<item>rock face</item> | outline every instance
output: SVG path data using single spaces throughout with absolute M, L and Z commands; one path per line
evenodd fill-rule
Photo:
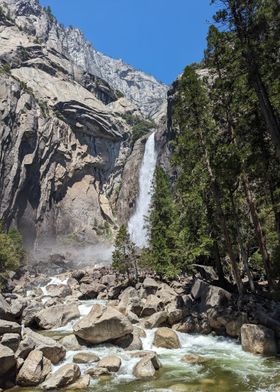
M 97 95 L 108 103 L 116 99 L 116 93 L 112 92 L 110 85 L 114 89 L 121 92 L 128 100 L 136 104 L 146 116 L 152 116 L 159 112 L 161 108 L 166 102 L 167 86 L 159 82 L 153 77 L 142 72 L 136 70 L 122 61 L 113 59 L 95 50 L 78 29 L 72 28 L 65 29 L 56 22 L 55 18 L 48 16 L 46 12 L 41 8 L 37 0 L 9 0 L 9 5 L 10 13 L 20 27 L 36 37 L 38 41 L 44 42 L 48 48 L 56 51 L 72 59 L 74 63 L 90 74 L 94 75 L 100 80 L 104 80 L 108 83 L 103 83 L 102 87 Z M 87 83 L 93 88 L 94 83 Z
M 241 342 L 243 350 L 257 354 L 268 355 L 276 355 L 277 351 L 276 339 L 275 338 L 275 333 L 270 329 L 260 325 L 250 324 L 244 324 L 241 328 Z
M 3 11 L 12 18 L 1 16 L 0 39 L 0 105 L 1 109 L 0 138 L 4 147 L 0 160 L 0 217 L 7 226 L 16 225 L 24 235 L 25 243 L 31 247 L 46 247 L 58 240 L 85 241 L 93 243 L 110 236 L 115 227 L 115 217 L 111 209 L 118 203 L 118 208 L 127 218 L 133 208 L 133 198 L 127 210 L 119 198 L 137 194 L 137 186 L 134 181 L 122 188 L 125 165 L 132 152 L 132 127 L 126 117 L 133 115 L 143 118 L 139 108 L 146 114 L 153 115 L 165 101 L 166 87 L 153 78 L 135 70 L 120 61 L 113 60 L 95 51 L 85 40 L 79 30 L 63 28 L 41 8 L 37 0 L 11 0 L 3 3 Z M 137 160 L 132 173 L 128 165 L 125 172 L 133 176 L 138 170 L 144 142 L 134 149 Z M 123 98 L 117 90 L 121 90 L 127 96 Z
M 44 357 L 42 351 L 32 351 L 28 356 L 20 370 L 17 376 L 17 384 L 24 387 L 31 386 L 36 386 L 43 382 L 48 375 L 51 371 L 52 366 L 50 361 Z
M 106 307 L 102 305 L 94 305 L 88 316 L 85 317 L 79 321 L 74 325 L 73 330 L 74 334 L 81 338 L 85 341 L 92 344 L 98 344 L 104 342 L 113 340 L 124 336 L 129 334 L 133 332 L 133 327 L 129 320 L 125 316 L 115 309 L 111 307 Z

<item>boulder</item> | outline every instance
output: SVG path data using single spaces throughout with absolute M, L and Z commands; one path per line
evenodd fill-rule
M 49 329 L 56 328 L 64 326 L 72 320 L 76 319 L 80 317 L 80 313 L 77 304 L 71 303 L 73 304 L 62 305 L 58 305 L 47 308 L 42 310 L 36 315 L 35 319 L 37 324 L 39 328 L 47 330 Z
M 110 341 L 121 337 L 126 335 L 132 333 L 133 327 L 130 321 L 121 313 L 117 310 L 111 307 L 107 307 L 102 305 L 96 304 L 92 308 L 89 314 L 76 323 L 73 328 L 73 331 L 75 335 L 81 338 L 85 341 L 92 344 L 98 344 L 104 342 Z
M 159 285 L 153 278 L 148 277 L 147 276 L 143 282 L 143 287 L 145 290 L 149 290 L 154 292 L 158 289 Z
M 109 370 L 106 368 L 96 367 L 94 368 L 90 368 L 86 370 L 85 374 L 88 375 L 93 378 L 97 378 L 103 376 L 110 376 L 111 374 Z
M 118 357 L 114 355 L 109 356 L 102 358 L 98 364 L 98 367 L 108 369 L 109 372 L 118 372 L 121 366 L 121 359 Z
M 20 335 L 16 333 L 8 333 L 4 334 L 1 340 L 1 344 L 5 346 L 10 348 L 11 349 L 15 352 L 18 348 L 20 340 Z
M 28 328 L 26 328 L 23 340 L 21 341 L 18 349 L 15 356 L 22 358 L 26 358 L 30 352 L 36 348 L 36 350 L 42 351 L 43 355 L 53 363 L 51 364 L 56 364 L 62 360 L 66 356 L 66 351 L 64 347 L 53 339 L 39 334 L 35 332 Z
M 21 316 L 28 303 L 26 299 L 22 297 L 18 297 L 18 298 L 12 301 L 10 307 L 12 315 L 17 319 L 19 319 Z
M 122 293 L 119 298 L 120 300 L 118 307 L 119 311 L 123 313 L 123 314 L 127 314 L 130 312 L 134 313 L 139 317 L 142 311 L 143 306 L 142 306 L 138 291 L 135 288 L 131 287 L 127 287 Z
M 209 284 L 200 279 L 196 279 L 192 287 L 191 292 L 192 297 L 196 300 L 197 300 L 205 296 L 209 288 Z
M 212 307 L 217 307 L 221 306 L 223 307 L 227 305 L 231 298 L 231 294 L 227 291 L 221 288 L 216 286 L 212 286 L 205 282 L 197 278 L 191 290 L 191 295 L 195 300 L 199 300 L 200 304 L 200 311 L 204 311 Z
M 4 376 L 5 375 L 10 371 L 16 367 L 16 361 L 14 352 L 10 348 L 0 344 L 0 376 Z
M 98 362 L 100 359 L 96 354 L 89 352 L 81 352 L 74 355 L 73 360 L 74 363 L 83 364 Z
M 47 378 L 43 384 L 41 384 L 41 388 L 45 389 L 46 390 L 50 390 L 67 387 L 67 386 L 72 384 L 76 382 L 80 377 L 81 376 L 81 372 L 79 366 L 76 364 L 67 364 L 62 366 L 56 371 Z
M 143 346 L 142 342 L 138 334 L 133 332 L 132 334 L 129 334 L 125 336 L 115 340 L 112 343 L 117 346 L 122 348 L 128 351 L 142 350 Z
M 160 310 L 162 306 L 162 302 L 161 299 L 156 296 L 152 294 L 146 298 L 146 300 L 143 300 L 143 308 L 141 312 L 141 317 L 145 317 L 150 316 Z
M 75 335 L 73 334 L 63 337 L 60 341 L 60 342 L 65 348 L 67 350 L 73 351 L 77 351 L 81 349 L 81 345 L 79 341 Z
M 19 372 L 17 376 L 17 384 L 24 387 L 36 386 L 43 382 L 47 376 L 51 373 L 52 366 L 51 361 L 44 357 L 42 352 L 37 350 L 33 350 L 35 351 L 31 351 L 21 367 Z
M 175 290 L 167 284 L 165 283 L 161 283 L 158 291 L 157 292 L 157 297 L 159 297 L 161 301 L 163 309 L 166 310 L 165 308 L 168 304 L 173 303 L 174 303 L 176 307 L 181 307 L 184 305 L 183 301 L 182 296 L 177 294 Z
M 184 362 L 186 362 L 192 364 L 202 364 L 209 361 L 209 359 L 207 358 L 196 355 L 190 354 L 191 355 L 186 355 L 182 357 L 181 361 Z
M 247 323 L 247 315 L 244 313 L 240 313 L 242 314 L 238 315 L 233 319 L 227 322 L 226 327 L 226 331 L 227 335 L 228 335 L 235 338 L 238 337 L 240 337 L 241 329 L 242 325 L 246 323 Z
M 79 288 L 81 295 L 78 297 L 81 299 L 96 299 L 99 294 L 100 293 L 106 289 L 106 286 L 95 282 L 88 284 L 82 283 Z
M 155 333 L 153 344 L 154 346 L 159 347 L 170 349 L 177 349 L 181 347 L 181 345 L 178 336 L 175 331 L 169 328 L 168 328 L 162 327 L 164 328 L 158 328 Z
M 0 319 L 9 320 L 13 320 L 14 317 L 12 313 L 11 314 L 11 310 L 10 306 L 3 296 L 4 295 L 0 294 Z
M 72 273 L 72 278 L 78 281 L 79 281 L 85 276 L 85 272 L 82 270 L 77 270 L 73 272 Z
M 115 286 L 116 280 L 116 274 L 108 274 L 101 277 L 101 284 L 109 286 Z
M 175 304 L 172 303 L 167 306 L 168 322 L 170 326 L 171 326 L 182 321 L 185 315 L 184 310 L 180 308 L 177 308 Z
M 36 325 L 36 316 L 43 308 L 44 310 L 44 305 L 41 303 L 35 303 L 31 304 L 24 309 L 22 315 L 22 321 L 26 327 L 31 327 L 35 325 Z
M 108 292 L 108 299 L 111 300 L 117 299 L 120 295 L 122 291 L 123 290 L 124 290 L 127 285 L 125 285 L 122 283 L 120 284 L 118 284 L 115 286 L 110 287 L 110 288 Z
M 132 324 L 138 324 L 139 322 L 139 318 L 136 314 L 131 311 L 128 311 L 127 314 L 127 316 L 129 320 Z
M 66 390 L 69 389 L 73 391 L 77 390 L 81 390 L 88 389 L 88 388 L 90 384 L 91 379 L 90 375 L 88 375 L 86 374 L 77 380 L 76 382 L 65 388 Z
M 251 352 L 255 354 L 270 355 L 276 355 L 277 351 L 277 347 L 276 342 L 275 335 L 274 331 L 261 325 L 251 324 L 243 324 L 241 328 L 241 342 L 243 350 L 246 351 Z
M 47 286 L 46 285 L 47 295 L 51 297 L 55 297 L 64 298 L 72 294 L 72 290 L 71 290 L 70 286 L 62 284 L 59 285 L 51 284 Z
M 148 329 L 158 328 L 168 320 L 168 313 L 165 311 L 161 311 L 156 313 L 155 313 L 143 321 L 144 327 Z
M 133 375 L 138 379 L 144 380 L 148 380 L 154 378 L 157 369 L 158 370 L 159 369 L 161 365 L 157 357 L 154 353 L 144 353 L 144 354 L 141 360 L 134 366 L 133 371 Z
M 2 335 L 8 333 L 13 333 L 20 334 L 21 332 L 21 327 L 18 323 L 10 321 L 0 319 L 0 335 Z

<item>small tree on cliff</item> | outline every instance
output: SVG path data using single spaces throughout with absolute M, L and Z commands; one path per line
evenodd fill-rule
M 136 256 L 136 251 L 134 243 L 131 241 L 130 236 L 125 225 L 122 225 L 119 230 L 115 242 L 115 249 L 112 256 L 113 260 L 113 267 L 121 273 L 127 274 L 128 278 L 132 277 L 131 276 L 131 272 L 137 279 L 138 274 Z

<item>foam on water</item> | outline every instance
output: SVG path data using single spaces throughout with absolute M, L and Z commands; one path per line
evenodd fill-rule
M 197 355 L 209 359 L 210 363 L 227 371 L 232 372 L 246 384 L 247 378 L 254 376 L 258 377 L 260 381 L 276 375 L 280 370 L 280 363 L 273 367 L 268 366 L 267 359 L 243 351 L 240 345 L 233 340 L 227 338 L 199 335 L 194 335 L 178 333 L 182 348 L 178 349 L 170 350 L 153 346 L 153 342 L 155 330 L 145 330 L 147 337 L 141 338 L 143 345 L 143 350 L 154 351 L 158 354 L 164 368 L 168 369 L 169 376 L 175 380 L 181 377 L 187 382 L 191 382 L 194 380 L 201 380 L 210 375 L 210 371 L 202 365 L 182 362 L 181 360 L 184 355 Z M 139 359 L 132 356 L 133 352 L 128 352 L 110 344 L 103 344 L 93 347 L 83 347 L 81 351 L 93 352 L 101 358 L 110 355 L 116 355 L 121 358 L 122 362 L 121 368 L 117 374 L 112 377 L 111 385 L 121 384 L 135 380 L 133 373 L 133 369 Z M 80 307 L 84 310 L 83 314 L 87 314 L 91 307 L 96 301 L 89 301 L 87 305 L 84 300 Z M 76 352 L 70 351 L 63 363 L 71 363 Z M 82 373 L 86 371 L 89 367 L 95 367 L 96 364 L 80 365 Z M 151 388 L 146 391 L 163 391 L 164 389 L 155 389 Z M 266 392 L 269 390 L 260 388 L 257 392 Z M 71 328 L 68 333 L 72 333 Z M 93 381 L 97 386 L 97 381 Z M 56 366 L 57 369 L 61 364 Z

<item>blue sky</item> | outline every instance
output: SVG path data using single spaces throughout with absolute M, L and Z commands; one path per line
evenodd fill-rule
M 209 6 L 210 0 L 40 0 L 41 4 L 45 6 L 50 5 L 59 22 L 67 26 L 72 25 L 81 29 L 87 38 L 92 42 L 96 49 L 115 58 L 120 58 L 137 68 L 153 75 L 158 79 L 168 84 L 174 80 L 187 64 L 201 60 L 205 48 L 207 31 L 214 11 L 213 6 Z

